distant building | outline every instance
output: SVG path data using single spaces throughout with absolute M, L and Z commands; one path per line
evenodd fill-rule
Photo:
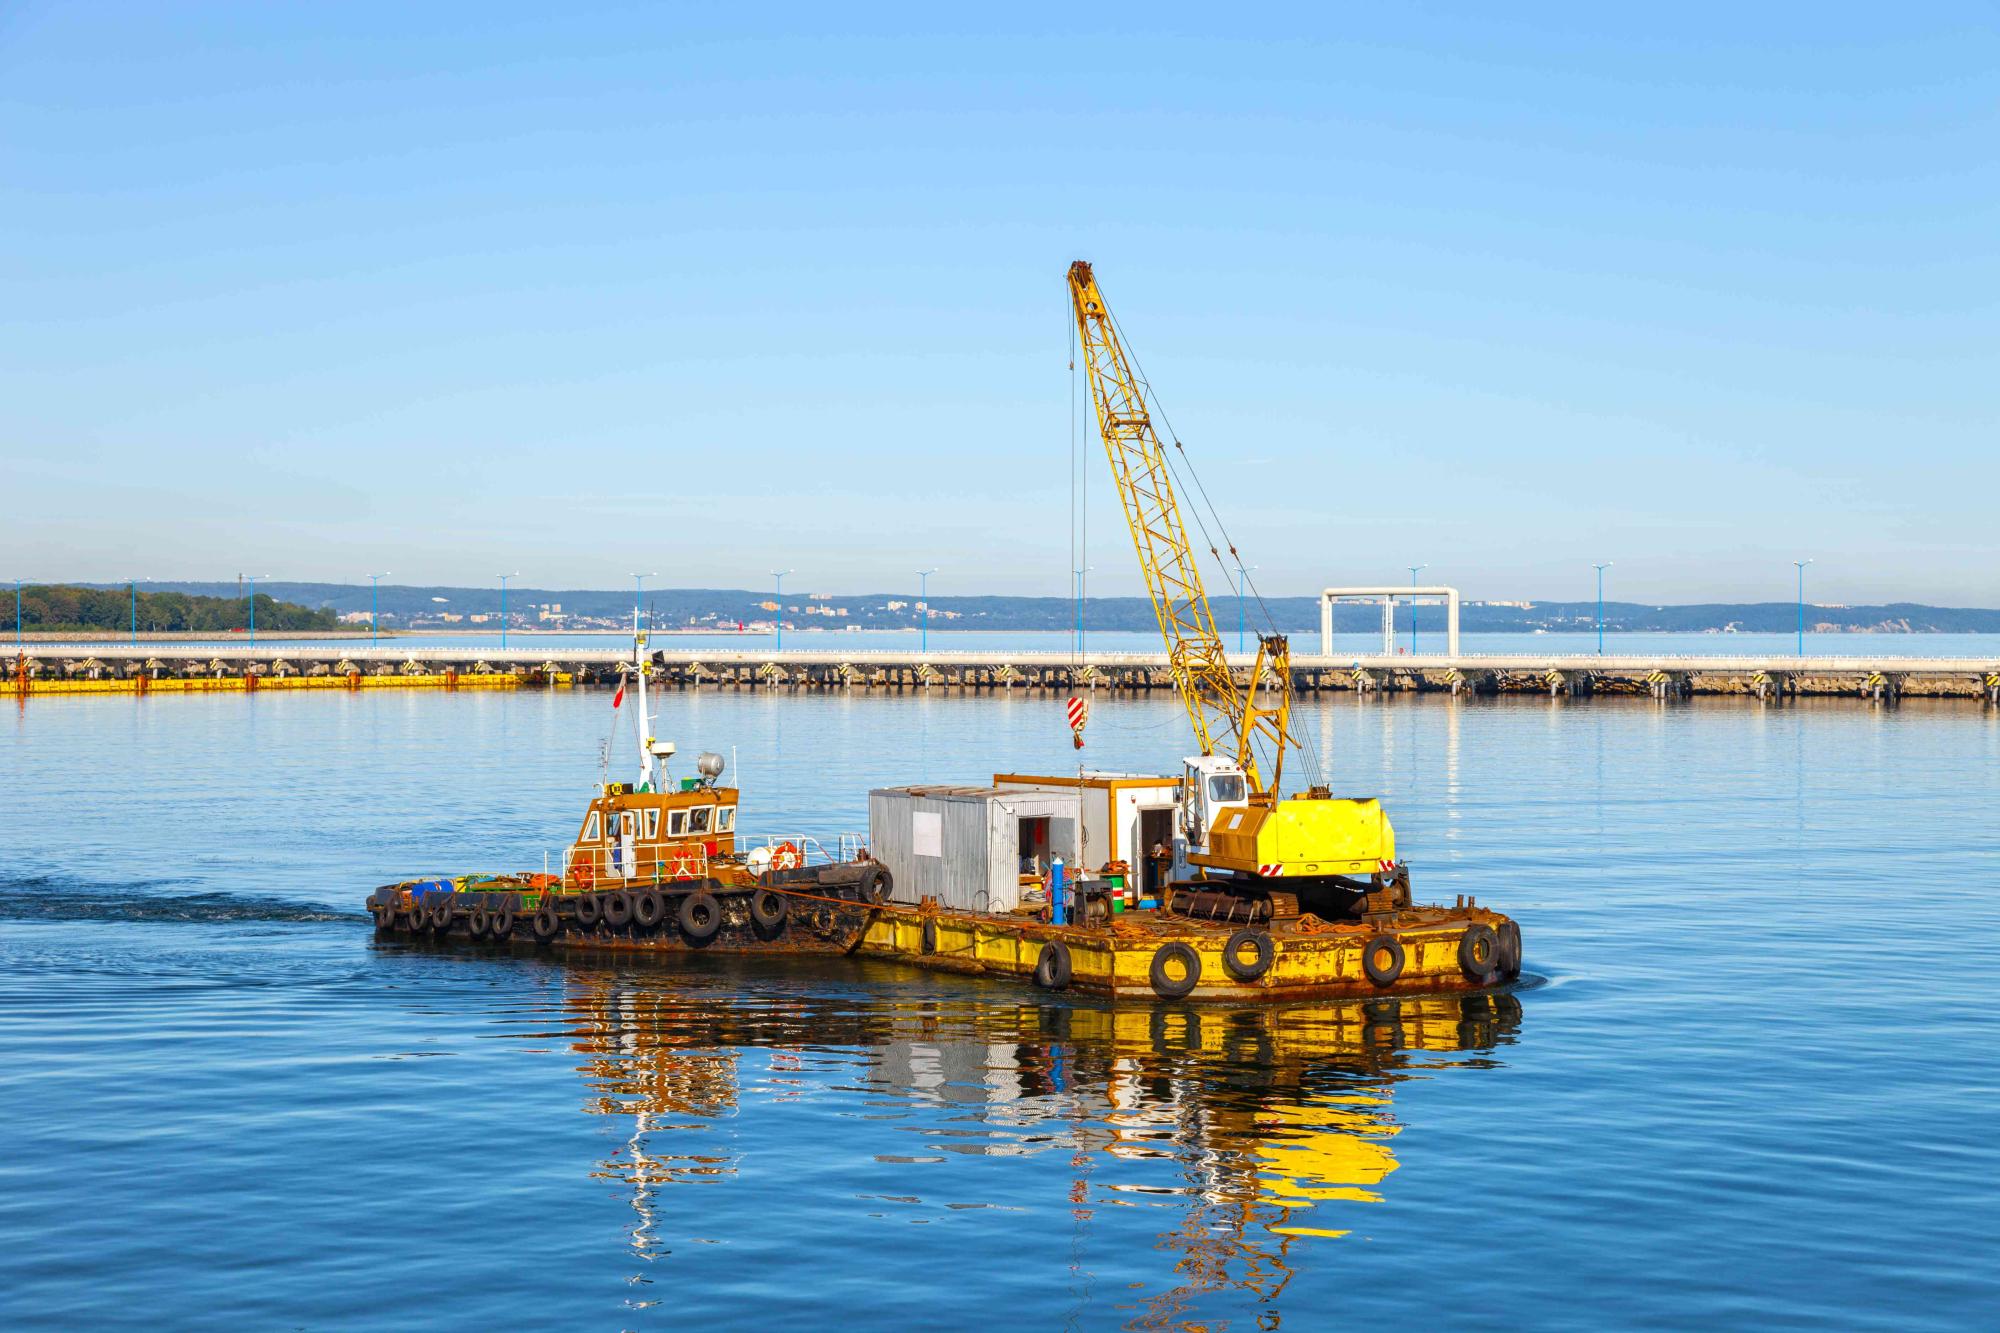
M 367 624 L 371 622 L 371 613 L 364 611 L 344 613 L 337 617 L 342 624 Z

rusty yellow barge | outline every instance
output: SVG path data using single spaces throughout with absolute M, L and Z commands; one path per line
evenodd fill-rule
M 1114 999 L 1262 1002 L 1479 991 L 1506 986 L 1521 970 L 1520 930 L 1508 918 L 1471 902 L 1432 907 L 1412 903 L 1407 867 L 1393 856 L 1393 832 L 1376 801 L 1330 801 L 1365 844 L 1367 872 L 1285 875 L 1279 861 L 1254 889 L 1200 865 L 1203 845 L 1189 846 L 1178 817 L 1218 788 L 1190 777 L 1089 773 L 1060 777 L 1002 774 L 983 786 L 909 786 L 872 791 L 867 837 L 746 836 L 737 826 L 740 790 L 721 782 L 722 757 L 703 753 L 694 777 L 673 781 L 665 771 L 674 746 L 645 736 L 638 780 L 599 784 L 555 873 L 420 878 L 380 887 L 367 900 L 380 933 L 434 941 L 565 950 L 843 954 Z M 1244 803 L 1211 814 L 1228 828 L 1254 807 Z

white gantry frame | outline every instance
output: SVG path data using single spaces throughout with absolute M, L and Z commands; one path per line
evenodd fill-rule
M 1320 604 L 1321 656 L 1333 656 L 1333 609 L 1335 602 L 1343 600 L 1380 601 L 1382 609 L 1383 655 L 1394 656 L 1394 607 L 1398 601 L 1435 604 L 1441 599 L 1447 607 L 1447 638 L 1446 657 L 1458 658 L 1460 650 L 1460 596 L 1457 589 L 1446 586 L 1381 586 L 1330 587 L 1322 590 Z

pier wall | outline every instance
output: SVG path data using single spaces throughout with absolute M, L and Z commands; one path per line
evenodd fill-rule
M 2000 706 L 2000 647 L 1992 659 L 1498 656 L 1331 658 L 1294 656 L 1293 682 L 1296 693 L 1540 694 L 1571 698 L 1626 694 L 1671 701 L 1735 694 L 1775 702 L 1801 697 L 1842 697 L 1892 704 L 1904 697 L 1953 698 Z M 492 650 L 289 644 L 262 651 L 247 645 L 117 645 L 56 642 L 27 645 L 13 659 L 0 690 L 23 695 L 157 691 L 362 688 L 521 688 L 611 684 L 636 670 L 632 656 L 611 650 L 505 653 Z M 645 658 L 649 679 L 666 688 L 801 691 L 943 691 L 988 694 L 1034 691 L 1168 692 L 1175 688 L 1164 654 L 965 653 L 916 654 L 874 650 L 844 654 L 825 650 L 732 652 L 668 648 Z M 1234 667 L 1246 685 L 1253 660 L 1247 656 Z

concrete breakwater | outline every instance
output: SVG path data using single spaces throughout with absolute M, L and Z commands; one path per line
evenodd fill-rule
M 1844 697 L 1892 703 L 1904 697 L 1956 698 L 2000 706 L 2000 644 L 1991 658 L 1495 655 L 1333 657 L 1294 654 L 1294 689 L 1301 693 L 1348 691 L 1363 693 L 1540 694 L 1574 698 L 1611 693 L 1681 700 L 1706 695 L 1748 695 L 1771 701 L 1797 697 Z M 65 642 L 24 645 L 9 665 L 6 688 L 22 695 L 201 688 L 467 688 L 609 684 L 637 670 L 632 654 L 609 649 L 573 649 L 546 655 L 532 644 L 518 650 L 339 644 L 88 644 Z M 1174 688 L 1167 660 L 1162 653 L 1008 651 L 942 652 L 665 648 L 645 657 L 648 678 L 666 687 L 753 690 L 929 690 L 986 693 L 1039 690 L 1165 691 Z M 1231 657 L 1246 679 L 1252 659 Z

